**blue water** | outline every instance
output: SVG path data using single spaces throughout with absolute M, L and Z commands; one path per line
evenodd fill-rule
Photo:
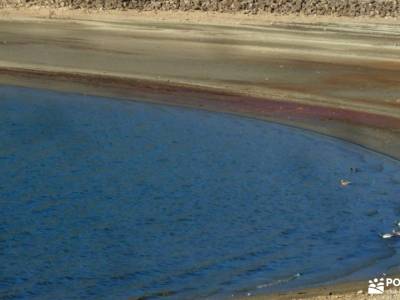
M 400 259 L 397 253 L 398 242 L 383 240 L 377 234 L 391 230 L 393 222 L 400 218 L 400 163 L 384 156 L 339 140 L 284 126 L 230 115 L 172 107 L 2 86 L 0 94 L 0 299 L 134 299 L 138 297 L 183 299 L 209 297 L 218 298 L 233 294 L 291 288 L 331 280 L 356 273 L 364 276 L 385 270 Z M 346 187 L 340 186 L 340 179 L 349 179 L 353 183 Z

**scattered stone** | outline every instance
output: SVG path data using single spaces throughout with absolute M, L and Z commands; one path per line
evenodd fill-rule
M 13 7 L 17 8 L 26 7 L 44 7 L 55 8 L 66 7 L 71 9 L 118 10 L 135 9 L 139 11 L 179 10 L 184 11 L 196 10 L 207 11 L 231 12 L 238 11 L 249 15 L 264 12 L 276 15 L 299 15 L 318 16 L 322 15 L 331 16 L 342 16 L 355 17 L 364 16 L 388 18 L 395 18 L 400 17 L 400 6 L 398 0 L 5 0 L 0 0 L 0 8 L 5 7 Z

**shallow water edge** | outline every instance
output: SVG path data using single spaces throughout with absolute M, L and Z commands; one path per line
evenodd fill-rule
M 314 105 L 306 105 L 301 103 L 276 99 L 259 98 L 235 92 L 231 92 L 192 85 L 185 85 L 169 82 L 149 80 L 101 74 L 73 72 L 56 69 L 52 70 L 0 67 L 0 84 L 44 89 L 65 92 L 74 92 L 86 95 L 101 96 L 133 101 L 141 101 L 169 105 L 194 108 L 204 110 L 222 112 L 265 120 L 306 129 L 351 142 L 395 158 L 400 160 L 400 119 L 395 117 L 344 109 L 333 109 L 329 107 Z

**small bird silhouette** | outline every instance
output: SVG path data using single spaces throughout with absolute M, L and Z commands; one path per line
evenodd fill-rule
M 341 179 L 340 182 L 341 186 L 347 186 L 352 183 L 350 182 L 352 181 L 344 180 L 346 179 Z

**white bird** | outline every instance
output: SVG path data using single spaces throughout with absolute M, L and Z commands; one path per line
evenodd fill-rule
M 388 239 L 393 237 L 394 235 L 391 233 L 387 233 L 380 236 L 384 239 Z
M 340 182 L 341 186 L 347 186 L 352 183 L 350 182 L 352 181 L 344 180 L 346 179 L 341 179 Z
M 391 233 L 386 233 L 380 236 L 384 239 L 388 239 L 394 237 L 400 237 L 400 231 L 397 231 L 393 229 Z

